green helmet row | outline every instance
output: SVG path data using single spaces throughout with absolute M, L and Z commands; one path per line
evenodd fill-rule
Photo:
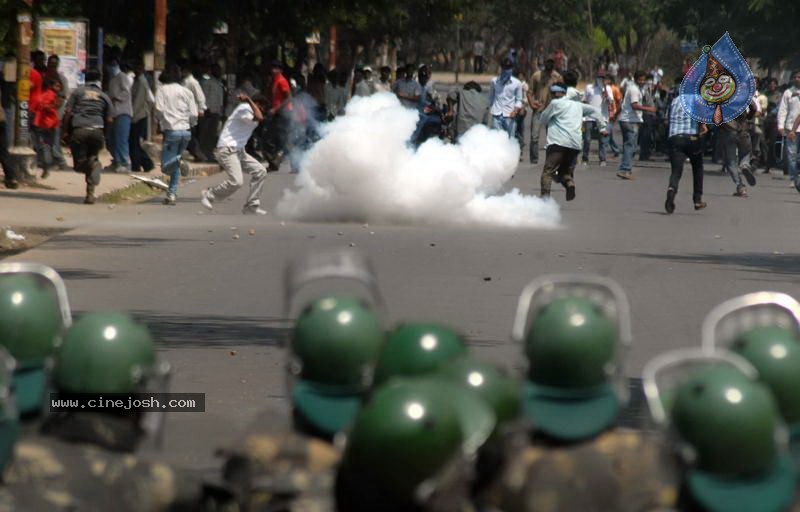
M 646 366 L 644 372 L 645 388 L 653 417 L 668 433 L 676 452 L 684 463 L 683 479 L 689 502 L 708 512 L 738 511 L 761 512 L 784 510 L 792 502 L 797 473 L 794 464 L 786 450 L 784 434 L 777 405 L 768 387 L 757 380 L 757 372 L 743 358 L 724 351 L 710 352 L 684 350 L 660 355 Z

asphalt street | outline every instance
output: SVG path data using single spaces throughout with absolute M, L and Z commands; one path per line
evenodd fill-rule
M 566 204 L 562 188 L 554 187 L 554 198 L 562 205 L 563 227 L 553 231 L 427 226 L 297 223 L 239 214 L 245 193 L 241 192 L 209 214 L 199 204 L 200 189 L 223 178 L 217 175 L 183 187 L 178 206 L 168 207 L 157 202 L 115 207 L 52 204 L 43 199 L 41 209 L 30 214 L 31 223 L 56 224 L 55 215 L 65 215 L 71 230 L 14 259 L 50 264 L 65 277 L 75 313 L 99 310 L 129 310 L 148 323 L 158 340 L 161 356 L 173 363 L 173 391 L 206 393 L 206 413 L 176 413 L 169 416 L 164 457 L 181 467 L 199 469 L 213 466 L 213 448 L 229 439 L 266 406 L 285 409 L 282 340 L 288 331 L 281 298 L 282 272 L 287 261 L 313 250 L 354 245 L 373 259 L 392 323 L 402 320 L 434 320 L 460 328 L 478 354 L 516 369 L 521 366 L 521 350 L 509 337 L 518 294 L 530 279 L 552 272 L 598 273 L 616 279 L 628 293 L 632 309 L 634 344 L 627 367 L 629 376 L 637 376 L 648 359 L 668 349 L 698 345 L 702 319 L 714 305 L 738 294 L 767 289 L 800 296 L 800 233 L 798 226 L 800 196 L 787 181 L 760 175 L 748 198 L 731 197 L 735 186 L 710 163 L 705 183 L 707 210 L 694 212 L 691 200 L 691 173 L 687 164 L 674 215 L 665 215 L 663 208 L 669 170 L 663 159 L 638 165 L 634 182 L 615 178 L 617 159 L 602 169 L 592 154 L 592 165 L 576 169 L 577 200 Z M 283 172 L 268 176 L 263 205 L 269 212 L 294 177 Z M 523 163 L 508 186 L 537 194 L 540 168 Z M 13 198 L 3 198 L 0 221 L 19 221 Z

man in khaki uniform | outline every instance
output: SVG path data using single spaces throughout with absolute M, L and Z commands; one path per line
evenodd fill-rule
M 544 70 L 538 70 L 531 75 L 528 93 L 528 103 L 531 107 L 533 111 L 531 122 L 530 147 L 529 146 L 530 158 L 530 163 L 537 164 L 539 156 L 539 134 L 541 126 L 540 120 L 542 111 L 546 108 L 551 99 L 550 85 L 564 81 L 561 74 L 556 71 L 553 59 L 547 59 Z

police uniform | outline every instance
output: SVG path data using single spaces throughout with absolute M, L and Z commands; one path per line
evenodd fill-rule
M 615 429 L 602 434 L 588 442 L 565 445 L 549 445 L 538 440 L 527 446 L 512 445 L 508 463 L 500 479 L 488 493 L 488 502 L 506 512 L 567 512 L 652 511 L 673 509 L 677 499 L 677 487 L 671 459 L 655 434 L 626 429 Z
M 4 473 L 4 487 L 0 493 L 0 511 L 114 511 L 118 512 L 137 511 L 189 510 L 195 509 L 193 494 L 195 486 L 188 482 L 181 482 L 179 476 L 165 464 L 144 462 L 131 455 L 114 454 L 89 445 L 70 444 L 51 438 L 40 436 L 35 438 L 22 440 L 15 447 L 14 459 Z
M 333 485 L 336 467 L 340 457 L 338 450 L 328 442 L 296 431 L 288 420 L 280 419 L 286 415 L 268 411 L 260 414 L 250 429 L 231 446 L 219 450 L 218 455 L 224 457 L 223 474 L 223 484 L 241 511 L 331 512 L 335 510 L 333 499 Z

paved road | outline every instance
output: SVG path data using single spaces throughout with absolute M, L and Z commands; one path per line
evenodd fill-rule
M 551 231 L 429 227 L 283 223 L 273 217 L 244 217 L 239 214 L 243 193 L 220 205 L 215 214 L 204 214 L 195 199 L 203 185 L 222 178 L 207 178 L 184 188 L 180 204 L 172 208 L 155 203 L 111 209 L 43 203 L 34 211 L 25 210 L 31 223 L 53 223 L 58 210 L 74 230 L 14 259 L 36 261 L 54 266 L 65 277 L 74 309 L 80 312 L 102 309 L 129 309 L 147 321 L 158 337 L 162 355 L 174 363 L 174 391 L 207 393 L 207 412 L 170 416 L 165 457 L 182 467 L 203 468 L 212 464 L 212 447 L 246 424 L 260 408 L 283 405 L 282 352 L 277 345 L 287 332 L 280 299 L 281 272 L 286 261 L 306 251 L 354 244 L 374 259 L 393 322 L 402 319 L 432 319 L 451 324 L 465 331 L 478 354 L 518 368 L 521 350 L 508 340 L 517 295 L 530 278 L 549 272 L 595 272 L 617 279 L 628 292 L 632 307 L 635 344 L 627 373 L 635 377 L 649 358 L 667 349 L 698 344 L 701 320 L 712 306 L 734 295 L 766 288 L 800 295 L 800 239 L 796 220 L 800 211 L 800 195 L 785 181 L 760 176 L 748 199 L 732 198 L 733 184 L 711 164 L 706 179 L 707 210 L 697 213 L 691 208 L 690 177 L 685 176 L 675 215 L 664 215 L 663 205 L 668 169 L 664 162 L 649 162 L 637 170 L 637 180 L 625 183 L 614 176 L 615 165 L 578 167 L 576 201 L 565 204 L 561 189 L 553 194 L 563 206 L 563 229 Z M 509 185 L 530 192 L 538 191 L 539 169 L 523 164 Z M 265 192 L 265 205 L 269 210 L 293 177 L 281 173 L 270 175 Z M 20 205 L 4 197 L 0 209 L 0 222 L 19 221 Z M 233 240 L 231 227 L 237 227 L 241 238 Z

